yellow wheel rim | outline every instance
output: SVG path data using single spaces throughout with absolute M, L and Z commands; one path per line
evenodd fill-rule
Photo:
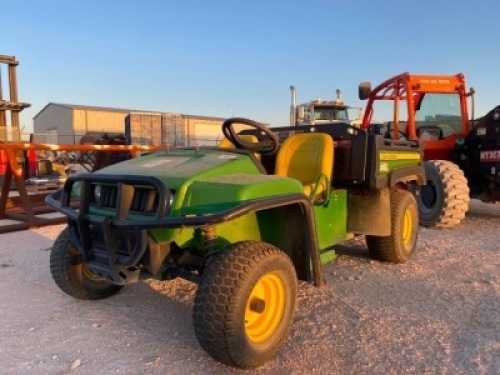
M 413 228 L 413 216 L 412 212 L 410 208 L 407 208 L 405 211 L 403 220 L 402 229 L 402 237 L 404 245 L 406 246 L 410 245 L 412 236 Z
M 245 312 L 245 331 L 249 340 L 254 343 L 260 343 L 269 339 L 276 331 L 282 318 L 285 306 L 285 288 L 282 279 L 276 274 L 271 272 L 264 275 L 259 279 L 253 288 L 247 301 Z

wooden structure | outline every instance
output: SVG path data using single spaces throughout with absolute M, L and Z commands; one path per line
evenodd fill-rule
M 31 104 L 19 102 L 18 99 L 17 83 L 16 68 L 19 63 L 13 56 L 0 55 L 0 141 L 8 141 L 7 120 L 7 112 L 10 112 L 10 123 L 13 141 L 20 141 L 19 120 L 19 112 L 25 108 L 29 107 Z M 8 75 L 9 100 L 5 100 L 3 96 L 2 87 L 1 64 L 7 65 Z
M 184 147 L 188 145 L 186 138 L 186 122 L 183 115 L 178 114 L 166 113 L 150 114 L 131 112 L 125 119 L 125 134 L 128 144 L 159 145 L 169 145 L 173 147 Z M 217 131 L 220 131 L 221 122 L 217 121 Z
M 172 113 L 141 113 L 131 112 L 125 119 L 125 134 L 128 144 L 161 145 L 168 145 L 172 147 L 201 146 L 216 146 L 223 137 L 221 128 L 224 118 L 201 116 L 196 116 Z

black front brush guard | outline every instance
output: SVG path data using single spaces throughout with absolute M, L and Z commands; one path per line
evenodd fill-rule
M 123 285 L 137 281 L 140 271 L 134 268 L 143 256 L 146 250 L 148 242 L 147 230 L 142 228 L 120 230 L 112 229 L 111 224 L 113 220 L 126 220 L 131 208 L 136 186 L 145 186 L 150 187 L 156 191 L 158 203 L 154 215 L 155 220 L 164 217 L 169 210 L 170 192 L 160 180 L 152 177 L 138 176 L 122 176 L 98 174 L 81 174 L 69 177 L 65 184 L 64 188 L 46 197 L 46 202 L 67 216 L 69 229 L 73 245 L 83 256 L 86 265 L 93 273 L 119 285 Z M 112 184 L 117 186 L 117 198 L 113 216 L 99 216 L 90 214 L 93 190 L 97 184 Z M 80 206 L 78 211 L 71 208 L 70 203 L 72 193 L 76 182 L 80 182 L 79 195 Z M 104 241 L 103 246 L 98 246 L 94 238 L 99 231 L 103 234 Z

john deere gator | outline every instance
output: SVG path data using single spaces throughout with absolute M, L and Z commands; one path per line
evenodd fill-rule
M 156 152 L 110 166 L 93 173 L 70 176 L 62 189 L 49 196 L 47 202 L 68 217 L 68 225 L 58 237 L 51 251 L 50 268 L 54 281 L 61 290 L 74 298 L 96 300 L 112 296 L 124 286 L 145 278 L 168 280 L 179 277 L 198 283 L 194 304 L 193 320 L 195 334 L 200 344 L 210 356 L 225 364 L 245 368 L 258 366 L 273 356 L 285 341 L 295 311 L 298 279 L 308 281 L 319 287 L 325 283 L 321 266 L 335 258 L 334 246 L 357 235 L 365 235 L 368 252 L 378 260 L 399 263 L 407 261 L 414 251 L 418 230 L 418 209 L 413 195 L 408 191 L 425 182 L 418 146 L 413 142 L 388 140 L 346 124 L 328 124 L 270 129 L 252 120 L 233 118 L 225 121 L 222 128 L 226 138 L 219 147 L 182 148 Z M 237 134 L 234 124 L 245 124 L 251 128 Z M 79 201 L 79 209 L 72 209 L 74 200 Z

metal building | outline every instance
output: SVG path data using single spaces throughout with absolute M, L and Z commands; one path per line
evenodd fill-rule
M 90 106 L 55 103 L 48 103 L 34 118 L 34 134 L 35 142 L 42 143 L 78 143 L 81 137 L 88 133 L 92 134 L 99 133 L 124 133 L 124 125 L 125 117 L 133 110 Z
M 84 134 L 126 134 L 130 143 L 151 145 L 168 144 L 175 146 L 215 145 L 222 139 L 220 128 L 224 119 L 215 117 L 200 116 L 161 112 L 154 112 L 138 110 L 55 103 L 48 103 L 34 118 L 34 140 L 38 143 L 51 143 L 56 144 L 71 143 L 78 143 Z

